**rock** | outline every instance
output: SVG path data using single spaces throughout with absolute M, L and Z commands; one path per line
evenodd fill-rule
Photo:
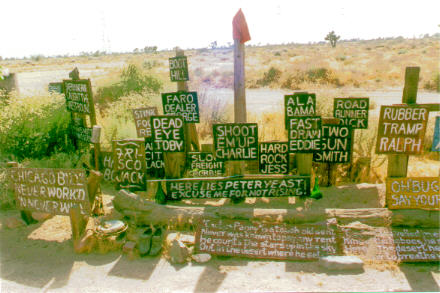
M 211 255 L 209 254 L 195 254 L 191 256 L 192 259 L 198 263 L 204 263 L 208 262 L 211 258 Z
M 25 226 L 25 222 L 18 216 L 12 216 L 14 217 L 7 218 L 5 221 L 5 225 L 10 229 L 14 229 L 20 227 Z
M 32 218 L 40 222 L 40 221 L 44 221 L 52 217 L 53 215 L 48 213 L 36 212 L 32 212 Z
M 187 247 L 180 241 L 176 239 L 172 241 L 168 251 L 169 258 L 172 263 L 182 264 L 186 262 L 189 255 L 189 252 Z
M 323 257 L 319 259 L 319 265 L 326 268 L 330 270 L 362 270 L 363 268 L 363 262 L 359 257 L 355 256 L 326 256 L 328 257 Z
M 136 242 L 131 241 L 127 241 L 123 247 L 123 252 L 126 253 L 132 253 L 136 245 Z
M 195 237 L 194 235 L 182 234 L 181 233 L 179 240 L 183 243 L 189 245 L 194 245 L 195 243 Z

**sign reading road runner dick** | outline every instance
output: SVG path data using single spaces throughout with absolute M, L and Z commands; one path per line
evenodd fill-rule
M 163 114 L 167 115 L 171 115 L 182 116 L 185 122 L 190 123 L 198 123 L 200 122 L 198 101 L 197 92 L 184 92 L 182 91 L 180 92 L 162 93 Z
M 431 152 L 432 151 L 440 152 L 440 116 L 436 116 L 434 131 L 433 140 Z
M 175 57 L 169 58 L 170 74 L 170 78 L 172 82 L 187 81 L 189 80 L 188 69 L 187 57 L 185 56 L 177 56 L 179 57 Z
M 315 116 L 311 117 L 307 116 L 302 117 L 288 117 L 288 137 L 289 151 L 295 153 L 312 153 L 321 149 L 321 116 Z
M 310 177 L 306 176 L 287 176 L 261 175 L 257 178 L 230 178 L 226 177 L 216 178 L 198 178 L 170 179 L 166 181 L 166 194 L 169 199 L 206 198 L 224 198 L 267 197 L 305 196 L 310 196 Z
M 220 160 L 258 160 L 258 127 L 257 123 L 229 123 L 227 124 L 214 124 L 213 126 L 214 146 L 216 158 Z
M 304 92 L 296 93 L 292 95 L 284 95 L 285 117 L 285 126 L 287 130 L 288 128 L 289 118 L 293 117 L 310 116 L 316 116 L 316 95 L 311 93 L 311 94 Z
M 396 105 L 392 106 L 383 106 L 381 107 L 376 148 L 376 154 L 421 154 L 423 151 L 424 139 L 429 112 L 428 109 L 421 107 L 415 107 L 403 105 Z
M 255 258 L 301 260 L 316 260 L 325 256 L 337 254 L 337 235 L 334 227 L 325 225 L 305 225 L 271 224 L 267 223 L 238 220 L 228 220 L 203 218 L 198 225 L 196 235 L 196 247 L 197 253 L 207 253 L 216 255 L 243 256 Z
M 224 175 L 225 169 L 225 163 L 216 159 L 214 155 L 210 152 L 189 152 L 187 155 L 188 169 L 188 173 L 189 177 L 219 177 Z
M 75 169 L 60 169 L 38 168 L 11 168 L 9 171 L 9 179 L 12 183 L 16 200 L 17 208 L 21 210 L 32 211 L 36 211 L 59 215 L 68 215 L 71 208 L 76 204 L 80 207 L 81 214 L 86 215 L 90 215 L 91 209 L 87 187 L 87 180 L 85 170 Z
M 117 171 L 117 175 L 119 179 L 118 185 L 122 188 L 127 188 L 141 190 L 145 190 L 145 175 L 146 169 L 145 148 L 143 140 L 120 140 L 118 141 L 113 141 L 113 153 L 114 159 L 113 168 Z
M 132 109 L 135 122 L 138 137 L 151 137 L 151 133 L 150 116 L 153 116 L 158 114 L 157 109 L 156 107 L 146 107 L 148 108 Z
M 322 125 L 321 140 L 321 151 L 313 153 L 313 162 L 340 163 L 346 163 L 350 162 L 352 150 L 351 151 L 352 144 L 351 142 L 352 138 L 351 136 L 352 132 L 350 127 L 338 125 Z
M 263 142 L 259 144 L 259 169 L 260 173 L 265 174 L 288 174 L 289 170 L 289 151 L 287 142 Z
M 67 110 L 73 112 L 90 115 L 92 111 L 91 107 L 93 107 L 93 101 L 91 101 L 91 85 L 90 80 L 63 80 L 63 89 L 66 100 Z
M 339 123 L 342 125 L 349 126 L 353 129 L 367 129 L 368 127 L 369 98 L 334 98 L 334 109 L 333 113 L 335 118 L 339 118 L 341 122 Z
M 415 177 L 413 178 L 387 178 L 386 183 L 386 195 L 387 205 L 389 209 L 415 209 L 436 210 L 440 210 L 440 202 L 439 177 Z
M 182 117 L 178 116 L 151 116 L 152 133 L 153 143 L 153 148 L 158 151 L 165 152 L 185 152 L 184 133 L 184 121 Z

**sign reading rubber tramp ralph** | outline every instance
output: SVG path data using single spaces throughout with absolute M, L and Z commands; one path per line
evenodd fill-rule
M 211 198 L 252 197 L 274 197 L 297 196 L 310 196 L 310 177 L 304 176 L 261 176 L 260 178 L 229 178 L 225 177 L 221 178 L 197 178 L 175 179 L 170 179 L 166 181 L 167 193 L 168 198 L 172 199 L 191 198 Z
M 9 180 L 11 181 L 14 190 L 17 208 L 21 210 L 36 211 L 53 214 L 62 215 L 69 215 L 70 208 L 77 204 L 80 208 L 81 214 L 85 215 L 89 215 L 91 210 L 87 187 L 87 178 L 84 170 L 76 169 L 60 169 L 38 168 L 13 168 L 9 170 Z
M 184 121 L 182 117 L 178 116 L 151 116 L 152 133 L 153 141 L 153 146 L 155 150 L 163 152 L 185 152 L 184 133 Z
M 339 118 L 341 122 L 341 125 L 349 126 L 353 129 L 368 129 L 368 118 L 369 102 L 369 98 L 334 98 L 334 111 L 333 113 L 335 118 Z
M 316 116 L 316 95 L 303 92 L 298 93 L 294 93 L 293 95 L 284 95 L 285 117 L 285 124 L 287 130 L 289 123 L 289 118 L 293 117 L 312 116 Z
M 263 142 L 259 144 L 259 169 L 260 173 L 265 174 L 287 174 L 289 170 L 289 151 L 287 142 Z
M 413 178 L 387 178 L 386 185 L 386 193 L 387 205 L 389 209 L 415 209 L 438 210 L 440 209 L 440 200 L 439 177 L 415 177 Z
M 183 117 L 184 121 L 188 123 L 200 123 L 199 113 L 199 109 L 197 96 L 197 92 L 181 92 L 163 93 L 162 94 L 163 113 L 167 115 L 174 115 Z
M 258 125 L 255 123 L 230 123 L 228 124 L 214 124 L 213 126 L 214 146 L 216 158 L 220 160 L 258 160 Z
M 346 126 L 336 125 L 322 125 L 321 142 L 321 150 L 313 153 L 313 161 L 316 162 L 339 163 L 346 163 L 350 162 L 351 158 L 351 138 L 352 140 L 351 133 L 352 133 L 350 128 Z
M 429 112 L 428 109 L 421 107 L 399 106 L 381 106 L 376 149 L 376 153 L 381 154 L 421 154 L 423 151 L 424 139 Z
M 63 80 L 63 91 L 65 96 L 67 108 L 68 111 L 84 114 L 88 114 L 90 115 L 92 111 L 91 107 L 93 107 L 93 103 L 91 100 L 91 85 L 90 80 Z
M 138 137 L 151 137 L 151 133 L 150 116 L 153 116 L 158 114 L 157 109 L 156 107 L 146 107 L 148 108 L 132 109 L 135 122 Z
M 182 81 L 188 81 L 189 79 L 188 70 L 187 57 L 185 56 L 179 56 L 177 57 L 169 58 L 170 73 L 170 77 L 171 81 L 175 82 Z

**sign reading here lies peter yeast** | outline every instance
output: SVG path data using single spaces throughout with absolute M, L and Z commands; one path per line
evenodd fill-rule
M 90 115 L 92 111 L 91 107 L 93 107 L 93 103 L 91 100 L 91 85 L 90 80 L 63 80 L 63 90 L 66 100 L 67 110 L 73 112 Z
M 412 178 L 387 178 L 386 185 L 386 196 L 388 209 L 416 209 L 439 210 L 440 208 L 439 177 L 416 177 Z
M 368 129 L 368 118 L 369 102 L 369 98 L 334 98 L 334 117 L 340 119 L 341 125 L 345 125 L 349 126 L 353 129 Z
M 424 137 L 429 113 L 428 109 L 420 107 L 403 105 L 396 105 L 392 106 L 381 106 L 376 151 L 377 154 L 421 154 L 423 150 Z
M 258 127 L 257 123 L 230 123 L 228 124 L 214 124 L 213 126 L 214 146 L 216 158 L 220 160 L 258 160 Z
M 85 215 L 89 215 L 91 210 L 87 187 L 87 178 L 84 170 L 76 169 L 60 169 L 38 168 L 12 168 L 8 170 L 9 172 L 9 179 L 12 184 L 18 209 L 30 211 L 38 211 L 46 213 L 61 215 L 69 215 L 70 208 L 77 204 L 80 208 L 81 214 Z
M 162 93 L 163 114 L 168 115 L 174 115 L 183 117 L 184 121 L 188 123 L 199 123 L 199 109 L 197 96 L 197 92 L 187 92 L 182 91 L 182 92 Z
M 177 57 L 169 58 L 170 73 L 170 77 L 171 81 L 175 82 L 182 81 L 188 81 L 189 79 L 188 70 L 187 57 L 185 56 L 179 56 Z

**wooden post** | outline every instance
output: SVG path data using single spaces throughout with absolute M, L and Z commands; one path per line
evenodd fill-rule
M 407 104 L 416 104 L 417 98 L 418 83 L 419 79 L 420 67 L 406 67 L 405 74 L 405 83 L 403 91 L 402 99 L 402 103 Z M 388 156 L 387 177 L 407 177 L 407 172 L 409 155 L 399 155 L 393 154 Z
M 90 85 L 89 90 L 90 90 L 89 94 L 91 106 L 90 117 L 91 126 L 93 127 L 93 131 L 98 131 L 99 133 L 98 138 L 95 133 L 95 141 L 96 141 L 97 138 L 97 141 L 98 142 L 93 142 L 94 146 L 95 170 L 98 171 L 99 169 L 99 160 L 101 148 L 100 147 L 100 129 L 95 130 L 95 126 L 97 126 L 97 123 L 95 110 L 94 105 L 93 94 L 90 80 L 89 78 L 89 83 Z

